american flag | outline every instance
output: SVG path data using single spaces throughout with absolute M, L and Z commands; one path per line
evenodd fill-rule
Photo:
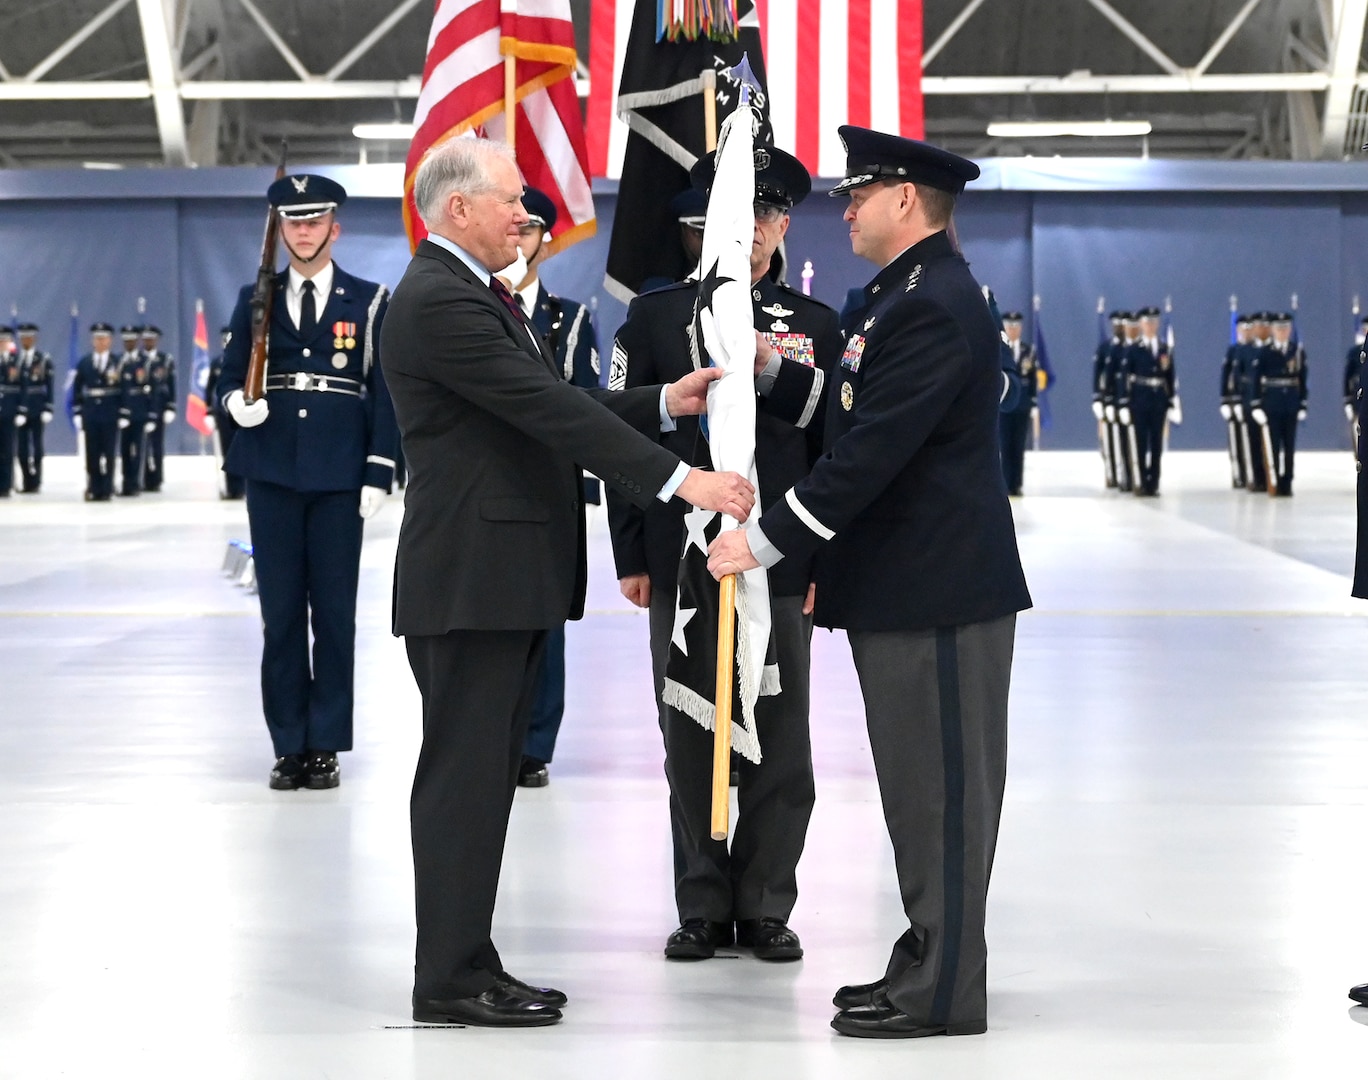
M 919 139 L 925 134 L 920 62 L 923 50 L 922 0 L 754 0 L 763 44 L 768 83 L 766 87 L 775 145 L 794 153 L 815 176 L 842 176 L 845 169 L 845 154 L 835 130 L 847 123 Z M 590 160 L 593 176 L 620 176 L 627 126 L 614 118 L 614 92 L 619 83 L 633 7 L 632 0 L 593 0 L 591 11 L 590 99 L 588 109 Z
M 559 215 L 551 246 L 552 252 L 594 234 L 595 221 L 583 124 L 573 77 L 576 63 L 575 42 L 568 0 L 437 0 L 414 122 L 415 133 L 406 162 L 404 218 L 412 247 L 427 234 L 412 200 L 413 177 L 424 154 L 435 144 L 469 133 L 508 138 L 504 106 L 504 55 L 516 56 L 516 112 L 514 134 L 517 160 L 525 182 L 549 195 Z

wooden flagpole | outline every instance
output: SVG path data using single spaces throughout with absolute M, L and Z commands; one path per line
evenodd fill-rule
M 715 840 L 726 840 L 729 830 L 729 797 L 731 762 L 733 682 L 735 667 L 735 616 L 736 574 L 728 574 L 720 580 L 716 682 L 715 687 L 715 722 L 712 791 L 711 838 Z
M 504 108 L 506 120 L 505 142 L 516 151 L 516 57 L 510 52 L 504 56 Z

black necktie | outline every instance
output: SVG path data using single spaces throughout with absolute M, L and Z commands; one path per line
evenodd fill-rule
M 317 314 L 315 296 L 315 286 L 312 280 L 305 279 L 301 287 L 301 301 L 300 332 L 301 336 L 308 336 L 313 334 L 317 326 Z
M 499 278 L 491 276 L 490 281 L 490 288 L 521 324 L 526 322 L 521 305 L 517 302 L 507 288 Z

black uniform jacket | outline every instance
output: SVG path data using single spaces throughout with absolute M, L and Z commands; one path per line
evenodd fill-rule
M 575 388 L 564 381 L 545 347 L 460 258 L 440 246 L 423 241 L 393 295 L 383 329 L 381 354 L 410 472 L 396 562 L 393 629 L 397 635 L 440 635 L 455 629 L 505 630 L 550 628 L 582 615 L 586 580 L 586 544 L 578 466 L 588 468 L 639 506 L 649 504 L 675 471 L 680 459 L 631 428 L 659 418 L 659 386 L 624 394 Z
M 687 333 L 693 318 L 697 283 L 690 279 L 636 298 L 614 342 L 610 388 L 631 387 L 676 380 L 693 369 Z M 842 348 L 835 311 L 767 277 L 752 286 L 754 324 L 785 357 L 821 371 L 828 380 Z M 609 491 L 609 520 L 618 578 L 648 572 L 653 591 L 675 590 L 684 537 L 683 517 L 688 508 L 676 500 L 642 510 Z M 756 414 L 756 465 L 761 507 L 770 507 L 806 474 L 821 452 L 821 424 L 809 422 L 820 417 L 821 385 L 813 385 L 806 410 L 799 409 L 798 426 L 761 411 Z M 655 435 L 668 449 L 694 464 L 708 465 L 707 445 L 700 439 L 698 418 L 680 418 L 676 432 Z M 772 595 L 804 595 L 811 580 L 809 558 L 783 560 L 769 575 Z
M 928 237 L 899 256 L 867 285 L 869 305 L 852 331 L 827 391 L 826 450 L 808 475 L 760 518 L 760 529 L 785 557 L 803 558 L 816 549 L 816 620 L 819 625 L 860 630 L 917 630 L 963 625 L 1005 616 L 1030 606 L 999 458 L 997 424 L 1001 377 L 999 337 L 976 281 L 943 232 Z M 775 390 L 766 401 L 766 409 L 791 409 L 811 371 L 786 362 Z

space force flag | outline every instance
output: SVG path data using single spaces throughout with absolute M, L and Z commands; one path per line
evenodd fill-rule
M 711 197 L 707 209 L 694 318 L 690 331 L 694 367 L 716 365 L 728 373 L 709 389 L 705 430 L 713 470 L 739 472 L 758 488 L 755 460 L 756 405 L 754 383 L 755 334 L 750 288 L 750 253 L 754 229 L 754 114 L 749 107 L 738 107 L 722 126 Z M 707 571 L 707 545 L 725 528 L 742 527 L 720 513 L 693 508 L 685 517 L 686 533 L 681 560 L 674 629 L 668 653 L 663 695 L 665 703 L 691 716 L 707 730 L 715 728 L 719 586 Z M 779 693 L 779 671 L 766 665 L 771 623 L 767 572 L 761 567 L 737 575 L 735 622 L 735 665 L 732 745 L 737 752 L 756 764 L 762 759 L 753 713 L 758 695 Z

